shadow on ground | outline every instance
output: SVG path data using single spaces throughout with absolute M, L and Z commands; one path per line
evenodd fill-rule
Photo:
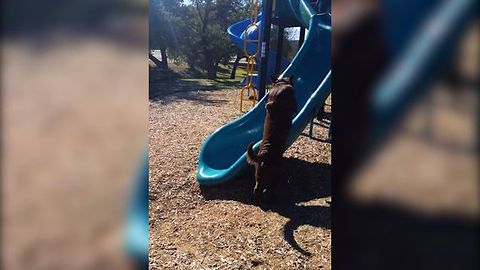
M 478 147 L 478 142 L 474 141 L 460 141 L 462 140 L 439 138 L 438 135 L 430 127 L 426 126 L 421 131 L 416 130 L 404 129 L 400 131 L 402 135 L 410 138 L 418 140 L 426 144 L 449 153 L 460 155 L 476 155 Z
M 313 254 L 301 248 L 294 238 L 294 233 L 297 228 L 303 225 L 308 225 L 316 227 L 330 228 L 331 218 L 330 207 L 315 205 L 300 205 L 302 203 L 317 199 L 328 197 L 331 195 L 331 168 L 330 164 L 322 163 L 311 163 L 295 158 L 285 158 L 283 167 L 285 176 L 275 193 L 275 198 L 271 203 L 258 205 L 265 211 L 270 211 L 275 212 L 284 217 L 289 219 L 284 226 L 283 231 L 284 237 L 291 247 L 304 255 L 309 256 Z M 231 200 L 238 201 L 245 204 L 255 204 L 251 197 L 254 184 L 253 169 L 243 176 L 231 182 L 216 186 L 210 187 L 201 187 L 201 193 L 206 200 Z
M 166 104 L 180 100 L 186 100 L 199 102 L 203 105 L 219 105 L 228 103 L 228 100 L 220 99 L 213 99 L 209 98 L 205 91 L 210 91 L 223 90 L 229 86 L 223 88 L 222 86 L 216 83 L 203 83 L 203 81 L 191 80 L 175 80 L 171 82 L 154 83 L 150 85 L 149 96 L 150 101 L 164 103 Z
M 330 129 L 331 125 L 331 112 L 324 112 L 321 119 L 315 118 L 313 121 L 313 127 L 314 131 L 317 126 L 327 129 Z M 326 143 L 331 143 L 331 141 L 327 136 L 323 138 L 319 137 L 315 137 L 315 133 L 313 130 L 313 134 L 311 138 L 308 133 L 303 132 L 299 135 L 302 136 L 307 137 L 310 139 L 321 142 Z
M 192 70 L 188 70 L 182 73 L 175 72 L 170 70 L 168 71 L 162 70 L 158 68 L 150 68 L 149 95 L 149 99 L 153 102 L 169 103 L 181 100 L 186 100 L 199 102 L 203 105 L 219 105 L 227 103 L 229 100 L 213 99 L 205 92 L 229 89 L 238 89 L 240 85 L 237 80 L 218 78 L 214 80 L 209 80 L 204 78 L 198 74 L 198 71 Z M 185 77 L 185 74 L 187 74 L 193 77 Z
M 344 208 L 337 205 L 335 211 L 341 214 L 336 218 L 334 231 L 335 237 L 333 258 L 337 263 L 336 267 L 340 269 L 472 269 L 479 269 L 478 221 L 469 220 L 459 217 L 444 215 L 427 215 L 412 212 L 397 206 L 379 203 L 367 205 L 351 204 Z

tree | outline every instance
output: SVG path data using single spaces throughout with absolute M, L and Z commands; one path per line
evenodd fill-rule
M 149 17 L 149 58 L 157 64 L 163 66 L 164 68 L 168 68 L 167 53 L 167 48 L 172 52 L 178 49 L 177 28 L 181 28 L 183 20 L 181 16 L 183 7 L 178 1 L 170 0 L 150 0 Z M 161 52 L 162 60 L 161 62 L 152 55 L 151 50 L 159 49 Z
M 230 77 L 230 79 L 235 79 L 236 73 L 237 68 L 240 61 L 243 57 L 245 57 L 243 50 L 238 49 L 237 51 L 236 58 L 233 65 L 232 70 Z
M 186 12 L 186 18 L 188 29 L 186 29 L 182 39 L 181 54 L 183 54 L 184 58 L 191 68 L 199 67 L 207 72 L 207 78 L 211 79 L 215 79 L 217 75 L 217 68 L 220 63 L 227 63 L 231 58 L 237 54 L 237 50 L 228 37 L 226 31 L 227 27 L 237 21 L 246 14 L 246 10 L 244 1 L 236 0 L 193 0 Z

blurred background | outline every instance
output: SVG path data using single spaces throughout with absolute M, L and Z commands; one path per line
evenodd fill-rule
M 137 264 L 126 255 L 124 247 L 124 229 L 127 205 L 136 172 L 140 166 L 147 140 L 148 98 L 148 73 L 146 56 L 148 45 L 148 0 L 101 0 L 40 1 L 2 1 L 1 87 L 2 161 L 2 227 L 2 269 L 129 269 Z
M 332 0 L 333 30 L 333 102 L 335 106 L 332 123 L 333 128 L 333 238 L 332 265 L 334 269 L 479 269 L 478 227 L 479 223 L 478 126 L 479 39 L 478 8 L 476 1 L 416 1 L 370 0 L 366 1 Z

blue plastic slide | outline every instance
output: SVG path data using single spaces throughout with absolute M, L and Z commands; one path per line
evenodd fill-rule
M 288 67 L 280 77 L 294 75 L 294 84 L 298 111 L 293 121 L 288 145 L 291 145 L 322 106 L 331 89 L 331 15 L 326 13 L 318 15 L 307 0 L 290 0 L 279 2 L 284 3 L 283 10 L 285 10 L 302 25 L 308 28 L 308 32 L 302 46 Z M 197 179 L 201 185 L 214 185 L 233 179 L 248 167 L 246 160 L 246 150 L 249 143 L 254 142 L 254 150 L 257 152 L 262 138 L 265 114 L 265 102 L 268 97 L 268 93 L 253 109 L 239 118 L 223 126 L 210 135 L 203 144 L 199 157 Z
M 144 154 L 136 176 L 132 192 L 130 195 L 129 203 L 127 211 L 127 220 L 124 231 L 124 247 L 129 255 L 133 259 L 144 269 L 148 269 L 148 242 L 149 236 L 148 213 L 148 180 L 149 176 L 148 165 L 148 150 L 147 148 Z
M 386 21 L 386 32 L 395 62 L 381 79 L 374 90 L 371 101 L 373 125 L 369 134 L 370 140 L 368 148 L 369 152 L 384 139 L 405 113 L 411 104 L 426 91 L 428 87 L 447 65 L 453 54 L 456 45 L 467 24 L 475 17 L 476 7 L 476 0 L 414 1 L 406 1 L 384 0 L 383 4 Z M 412 11 L 415 16 L 405 17 L 403 11 Z

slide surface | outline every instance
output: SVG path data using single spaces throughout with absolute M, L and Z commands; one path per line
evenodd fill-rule
M 297 113 L 293 121 L 288 144 L 291 145 L 322 106 L 330 92 L 331 74 L 330 60 L 331 56 L 331 14 L 317 14 L 306 0 L 281 1 L 286 5 L 285 10 L 289 10 L 298 21 L 309 29 L 304 42 L 302 46 L 282 76 L 294 76 L 294 83 L 297 106 Z M 249 166 L 246 161 L 246 150 L 249 143 L 254 142 L 254 150 L 258 151 L 262 138 L 265 114 L 265 102 L 268 97 L 268 93 L 252 110 L 235 120 L 218 129 L 207 138 L 202 147 L 199 157 L 197 179 L 201 185 L 213 185 L 228 181 L 236 177 Z
M 148 242 L 149 238 L 148 217 L 148 180 L 149 176 L 148 165 L 148 149 L 146 149 L 136 176 L 132 192 L 130 195 L 127 213 L 127 218 L 124 230 L 124 247 L 131 258 L 132 258 L 139 263 L 148 267 Z
M 371 139 L 368 147 L 370 151 L 383 140 L 388 133 L 398 122 L 412 104 L 428 90 L 429 86 L 444 70 L 453 58 L 457 43 L 469 22 L 475 18 L 475 0 L 417 1 L 407 1 L 383 0 L 387 20 L 385 30 L 388 41 L 392 48 L 392 53 L 395 61 L 377 84 L 371 97 L 372 117 Z M 415 18 L 403 18 L 398 14 L 398 10 L 414 10 Z M 409 24 L 404 22 L 409 20 Z

